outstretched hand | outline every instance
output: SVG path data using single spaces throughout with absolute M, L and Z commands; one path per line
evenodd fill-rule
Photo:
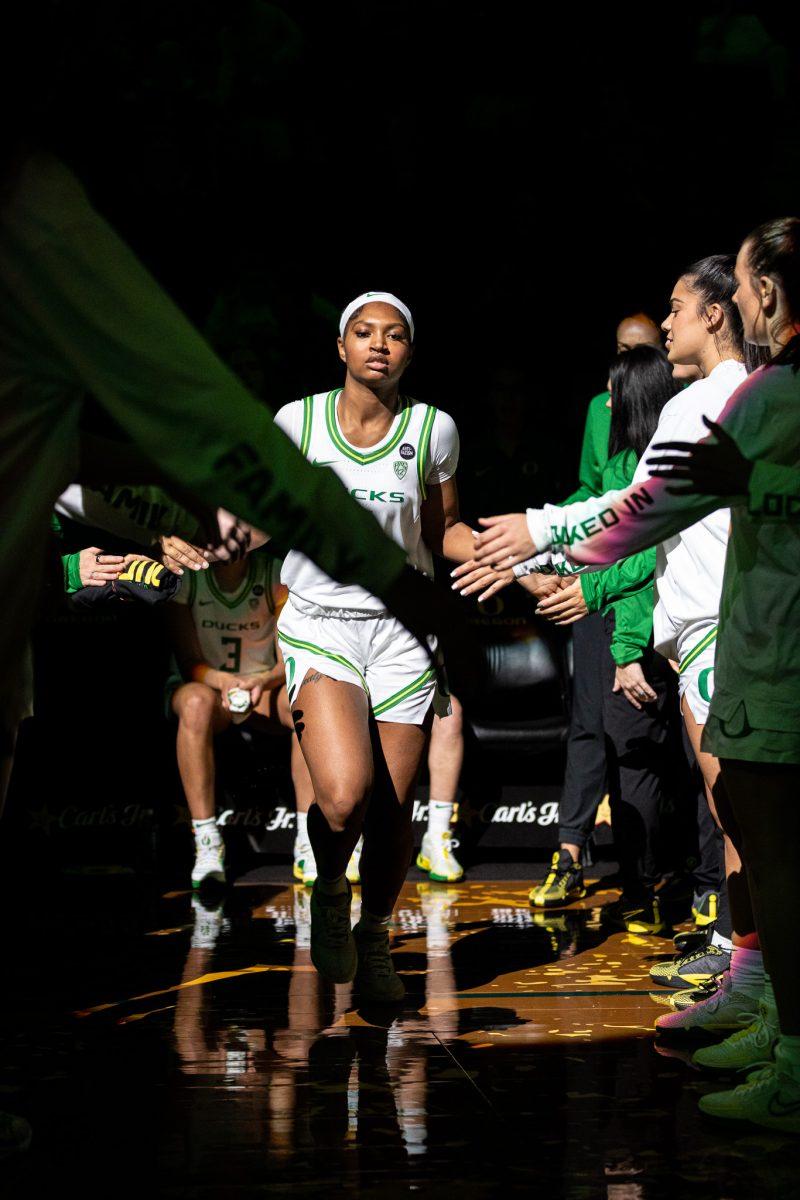
M 667 452 L 646 459 L 652 477 L 667 479 L 686 486 L 666 488 L 670 494 L 696 493 L 728 497 L 747 495 L 753 463 L 743 455 L 734 439 L 718 424 L 703 415 L 703 421 L 717 441 L 704 440 L 696 443 L 675 441 L 655 444 L 653 450 Z
M 478 535 L 475 541 L 475 560 L 479 563 L 489 563 L 502 570 L 509 568 L 533 556 L 537 549 L 530 535 L 525 513 L 514 513 L 486 518 L 479 518 L 479 522 L 484 528 L 484 532 Z

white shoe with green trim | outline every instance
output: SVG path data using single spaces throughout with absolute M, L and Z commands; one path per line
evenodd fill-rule
M 356 884 L 360 883 L 360 862 L 363 845 L 363 835 L 357 843 L 350 858 L 346 871 L 346 877 L 351 884 Z
M 191 875 L 192 888 L 198 888 L 205 884 L 213 883 L 224 884 L 226 880 L 225 871 L 225 848 L 224 843 L 218 831 L 215 827 L 213 832 L 204 831 L 195 835 L 195 859 Z
M 458 840 L 452 837 L 448 830 L 439 834 L 425 832 L 416 862 L 419 869 L 427 872 L 431 880 L 437 882 L 457 882 L 464 876 L 463 868 L 452 852 L 453 848 L 458 846 Z
M 306 886 L 312 885 L 317 877 L 317 867 L 310 841 L 297 838 L 294 843 L 293 860 L 293 877 Z

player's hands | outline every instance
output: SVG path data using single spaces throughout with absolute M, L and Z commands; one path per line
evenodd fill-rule
M 178 575 L 184 575 L 184 568 L 196 571 L 208 569 L 209 564 L 205 559 L 203 549 L 188 542 L 174 535 L 161 535 L 158 540 L 160 544 L 162 553 L 162 561 L 169 570 Z
M 518 577 L 517 581 L 520 586 L 531 594 L 537 601 L 562 591 L 565 583 L 559 575 L 540 572 L 533 572 L 527 575 Z
M 515 577 L 511 568 L 499 570 L 487 564 L 478 564 L 474 559 L 461 564 L 450 573 L 453 580 L 452 589 L 466 596 L 479 592 L 477 599 L 482 602 L 514 582 Z
M 484 532 L 478 535 L 475 542 L 476 549 L 475 560 L 480 563 L 491 563 L 502 569 L 508 568 L 533 556 L 537 549 L 531 538 L 525 513 L 514 513 L 486 518 L 479 518 L 479 522 L 484 528 Z
M 249 551 L 252 535 L 251 529 L 234 515 L 220 507 L 208 523 L 209 540 L 203 554 L 206 561 L 234 562 L 243 557 Z
M 682 487 L 667 487 L 669 493 L 678 495 L 690 492 L 728 497 L 747 495 L 754 463 L 743 455 L 734 439 L 718 424 L 703 416 L 704 423 L 717 440 L 691 443 L 677 441 L 654 444 L 653 449 L 664 453 L 647 459 L 650 475 L 686 485 Z
M 655 701 L 657 697 L 655 692 L 645 678 L 640 661 L 635 661 L 628 664 L 616 667 L 614 684 L 612 690 L 615 693 L 622 691 L 625 697 L 634 708 L 641 710 L 643 704 Z
M 87 547 L 79 553 L 79 570 L 81 582 L 84 586 L 102 586 L 116 579 L 125 570 L 126 556 L 105 554 L 100 547 Z
M 580 579 L 576 578 L 564 584 L 558 592 L 540 600 L 537 607 L 537 612 L 556 625 L 568 625 L 588 615 L 588 609 L 583 594 Z

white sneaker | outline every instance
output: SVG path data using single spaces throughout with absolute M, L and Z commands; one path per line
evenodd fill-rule
M 758 1004 L 758 1014 L 755 1020 L 745 1028 L 737 1031 L 718 1044 L 700 1048 L 693 1056 L 692 1061 L 697 1066 L 723 1070 L 746 1070 L 770 1062 L 773 1057 L 773 1049 L 779 1035 L 778 1017 L 776 1008 L 760 1000 Z
M 448 830 L 438 834 L 425 832 L 415 864 L 422 870 L 428 872 L 430 879 L 436 882 L 458 882 L 463 876 L 464 870 L 451 851 L 459 845 L 458 840 L 452 837 Z
M 210 882 L 225 883 L 225 851 L 224 840 L 215 828 L 213 834 L 205 831 L 195 835 L 195 861 L 191 876 L 192 888 L 199 888 L 202 884 Z
M 348 863 L 346 871 L 346 877 L 351 884 L 356 884 L 360 883 L 360 862 L 363 845 L 363 836 L 359 838 Z
M 671 1012 L 658 1017 L 655 1024 L 657 1030 L 667 1032 L 686 1031 L 727 1032 L 745 1028 L 755 1020 L 759 1000 L 732 987 L 730 971 L 726 971 L 720 976 L 718 989 L 708 998 L 681 1011 Z
M 293 877 L 306 886 L 312 885 L 317 877 L 317 867 L 310 841 L 302 841 L 296 838 L 294 846 Z
M 731 1090 L 709 1094 L 701 1098 L 699 1104 L 700 1110 L 709 1115 L 736 1120 L 746 1120 L 765 1127 L 792 1133 L 800 1133 L 800 1082 L 782 1068 L 779 1043 L 777 1044 L 775 1063 L 753 1073 L 746 1082 Z

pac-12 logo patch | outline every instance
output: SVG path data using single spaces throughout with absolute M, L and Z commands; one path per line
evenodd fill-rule
M 404 443 L 400 446 L 399 453 L 402 459 L 409 460 L 413 458 L 415 454 L 415 449 L 410 443 Z
M 406 475 L 408 468 L 408 463 L 399 460 L 395 460 L 393 464 L 394 470 L 397 477 L 402 480 Z

